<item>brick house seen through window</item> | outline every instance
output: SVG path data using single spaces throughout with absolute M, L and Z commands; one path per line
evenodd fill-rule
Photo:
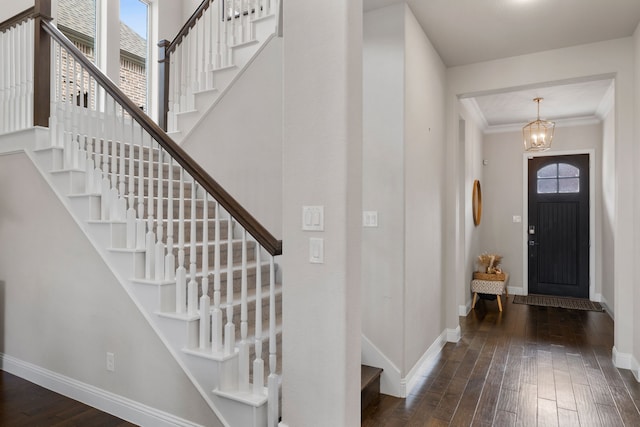
M 147 50 L 147 41 L 135 31 L 124 23 L 120 21 L 120 70 L 119 87 L 142 109 L 147 111 L 147 74 L 146 70 Z M 95 62 L 96 7 L 94 0 L 59 0 L 57 23 L 58 27 L 90 61 Z

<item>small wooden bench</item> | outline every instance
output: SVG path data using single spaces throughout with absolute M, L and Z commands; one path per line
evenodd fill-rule
M 501 294 L 506 293 L 506 298 L 508 298 L 508 290 L 506 285 L 510 276 L 506 273 L 504 280 L 484 280 L 472 279 L 471 284 L 471 289 L 473 293 L 472 309 L 474 308 L 477 301 L 478 294 L 489 294 L 496 295 L 499 309 L 501 312 L 502 310 Z

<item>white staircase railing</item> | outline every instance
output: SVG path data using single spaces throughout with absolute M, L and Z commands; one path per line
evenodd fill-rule
M 5 133 L 25 129 L 32 126 L 33 120 L 33 71 L 34 21 L 18 16 L 0 24 L 0 57 L 3 65 L 0 69 L 0 133 Z
M 83 177 L 72 184 L 72 192 L 86 194 L 93 201 L 89 220 L 111 225 L 111 247 L 133 254 L 131 282 L 157 285 L 163 289 L 176 288 L 171 294 L 162 290 L 159 304 L 148 315 L 183 321 L 186 335 L 170 351 L 221 363 L 217 377 L 205 379 L 195 387 L 204 394 L 207 402 L 215 400 L 212 396 L 244 402 L 253 408 L 267 403 L 268 426 L 276 426 L 279 418 L 279 376 L 277 369 L 278 320 L 280 287 L 275 257 L 281 254 L 282 242 L 277 240 L 105 76 L 50 22 L 50 0 L 36 0 L 36 5 L 0 27 L 0 54 L 6 53 L 12 61 L 3 61 L 0 67 L 0 104 L 3 108 L 0 131 L 9 131 L 34 125 L 45 125 L 42 117 L 48 117 L 51 147 L 57 167 Z M 269 373 L 265 388 L 263 342 L 268 342 Z M 262 3 L 242 1 L 243 8 L 250 4 L 262 11 Z M 200 381 L 195 373 L 187 373 L 194 382 Z M 212 368 L 204 375 L 215 376 Z
M 170 132 L 178 130 L 177 114 L 196 110 L 196 93 L 214 89 L 216 82 L 216 72 L 234 66 L 234 50 L 241 46 L 257 42 L 254 26 L 254 22 L 278 13 L 277 0 L 204 0 L 171 43 L 163 40 L 160 44 L 160 105 L 162 111 L 160 121 L 161 127 Z

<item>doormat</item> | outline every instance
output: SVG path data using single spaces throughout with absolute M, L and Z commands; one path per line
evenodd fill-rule
M 521 295 L 515 295 L 513 299 L 513 303 L 520 304 L 524 304 L 537 306 L 554 307 L 579 310 L 596 311 L 602 312 L 604 310 L 600 303 L 591 301 L 587 299 L 538 295 L 529 295 L 525 296 Z

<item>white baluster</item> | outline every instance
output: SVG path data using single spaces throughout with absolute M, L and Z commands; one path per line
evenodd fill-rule
M 118 125 L 116 129 L 119 142 L 115 145 L 119 147 L 118 166 L 118 184 L 117 209 L 117 217 L 119 221 L 125 221 L 127 214 L 127 204 L 125 196 L 126 192 L 125 173 L 125 136 L 125 112 L 124 108 L 120 108 L 121 115 L 120 116 Z
M 15 69 L 16 55 L 17 48 L 15 38 L 15 31 L 8 31 L 9 37 L 9 57 L 7 62 L 9 64 L 9 116 L 8 121 L 9 123 L 8 130 L 11 131 L 15 130 L 16 126 L 15 124 L 16 120 L 15 115 L 16 107 L 15 109 L 16 101 L 16 87 L 15 83 L 16 73 Z
M 181 166 L 180 170 L 179 187 L 179 203 L 178 226 L 178 267 L 176 271 L 176 313 L 184 313 L 186 306 L 186 279 L 185 254 L 184 205 L 185 201 L 184 192 L 184 171 Z
M 64 156 L 63 159 L 63 168 L 66 169 L 71 168 L 72 163 L 71 154 L 71 140 L 72 138 L 70 133 L 71 125 L 71 115 L 72 95 L 71 97 L 72 88 L 70 62 L 71 59 L 69 54 L 65 49 L 66 56 L 64 65 L 66 78 L 65 85 L 65 105 L 64 124 L 63 147 Z M 12 95 L 15 96 L 15 91 Z
M 79 64 L 80 68 L 81 88 L 81 104 L 79 108 L 80 114 L 80 146 L 79 169 L 87 170 L 88 151 L 88 147 L 90 123 L 90 111 L 87 103 L 87 107 L 85 107 L 85 90 L 86 80 L 89 76 L 85 73 L 85 69 Z
M 237 29 L 238 25 L 237 20 L 238 20 L 237 15 L 237 0 L 230 0 L 231 8 L 230 12 L 231 22 L 231 33 L 230 31 L 231 36 L 229 41 L 230 47 L 237 44 Z
M 178 45 L 171 55 L 171 74 L 173 82 L 173 104 L 170 105 L 172 125 L 172 131 L 178 131 L 177 119 L 177 115 L 180 111 L 182 80 L 182 61 L 181 59 L 182 47 Z
M 252 5 L 255 3 L 251 0 L 247 0 L 247 14 L 246 18 L 247 32 L 247 40 L 245 41 L 250 41 L 254 40 L 254 29 L 253 18 L 258 16 L 258 4 Z
M 208 54 L 207 56 L 208 48 L 209 43 L 206 36 L 207 32 L 206 23 L 207 10 L 205 10 L 200 20 L 196 24 L 196 32 L 199 36 L 202 32 L 200 47 L 201 47 L 200 58 L 200 67 L 199 90 L 207 90 L 207 62 Z
M 235 346 L 235 331 L 233 302 L 234 298 L 233 273 L 233 251 L 228 249 L 227 254 L 227 278 L 226 276 L 227 289 L 226 310 L 227 322 L 225 326 L 224 336 L 225 340 L 225 355 L 229 355 L 233 354 Z M 227 248 L 233 248 L 233 240 L 232 219 L 229 213 L 227 220 Z
M 165 257 L 165 246 L 163 241 L 164 235 L 164 226 L 163 228 L 164 214 L 163 208 L 164 200 L 164 184 L 163 180 L 164 158 L 164 151 L 162 147 L 158 145 L 158 180 L 157 193 L 158 197 L 157 202 L 157 220 L 155 254 L 154 258 L 155 264 L 155 272 L 154 276 L 156 280 L 163 280 L 165 275 L 165 267 L 164 263 Z
M 247 270 L 247 242 L 246 231 L 243 227 L 242 234 L 242 255 L 241 278 L 241 313 L 240 322 L 241 339 L 238 345 L 239 349 L 239 357 L 238 361 L 239 367 L 239 376 L 238 378 L 240 391 L 249 392 L 249 353 L 248 330 L 248 321 L 247 298 L 248 285 Z
M 144 189 L 144 137 L 145 133 L 143 128 L 140 127 L 139 137 L 138 142 L 139 142 L 138 153 L 138 170 L 137 175 L 138 183 L 137 192 L 136 239 L 136 248 L 140 250 L 146 248 L 146 225 L 144 220 L 145 216 L 144 209 L 144 202 L 145 198 Z
M 110 112 L 111 114 L 108 121 L 109 125 L 110 147 L 111 145 L 110 154 L 110 192 L 109 190 L 110 218 L 113 221 L 118 221 L 122 220 L 119 215 L 119 208 L 118 197 L 119 199 L 117 180 L 118 182 L 118 154 L 117 137 L 116 132 L 118 128 L 117 121 L 117 104 L 114 98 L 110 98 L 111 102 L 110 107 Z
M 197 185 L 195 180 L 192 176 L 191 212 L 190 243 L 190 279 L 187 290 L 187 310 L 189 315 L 196 315 L 198 312 L 198 302 L 197 293 L 198 295 L 196 276 L 197 269 L 196 238 L 196 203 Z
M 131 123 L 129 139 L 128 162 L 128 208 L 126 214 L 126 221 L 127 237 L 126 244 L 128 249 L 134 249 L 137 245 L 137 229 L 135 203 L 135 183 L 136 179 L 135 172 L 135 150 L 136 138 L 138 134 L 136 131 L 137 124 L 132 118 Z
M 5 71 L 7 68 L 7 66 L 0 66 L 0 133 L 3 133 L 7 131 L 6 123 L 5 118 L 5 114 L 9 108 L 5 104 Z M 6 32 L 0 32 L 0 58 L 5 58 L 7 54 L 6 55 L 5 48 L 5 38 Z
M 156 237 L 153 230 L 154 220 L 154 190 L 153 173 L 154 165 L 153 140 L 149 135 L 148 166 L 148 170 L 147 177 L 148 181 L 147 185 L 148 189 L 147 222 L 146 247 L 145 266 L 145 278 L 151 281 L 154 277 L 155 269 L 155 249 Z
M 208 269 L 209 265 L 208 254 L 208 247 L 209 243 L 208 234 L 208 194 L 205 190 L 204 195 L 203 220 L 202 233 L 202 274 L 201 285 L 202 295 L 200 299 L 200 348 L 203 349 L 208 348 L 211 333 L 210 302 L 210 298 L 208 294 L 209 288 Z
M 260 246 L 256 241 L 255 249 L 256 271 L 255 322 L 255 359 L 253 365 L 253 393 L 257 395 L 263 395 L 264 379 L 264 362 L 262 358 L 262 283 L 261 250 Z
M 269 295 L 269 364 L 268 389 L 268 427 L 274 427 L 278 426 L 279 420 L 279 379 L 277 373 L 277 346 L 276 327 L 277 319 L 276 315 L 275 276 L 274 256 L 270 256 L 269 275 L 270 286 Z
M 173 157 L 169 157 L 168 185 L 167 224 L 167 239 L 166 243 L 167 249 L 167 253 L 165 259 L 165 281 L 174 281 L 176 271 L 174 249 L 174 182 L 173 178 L 174 168 Z
M 223 327 L 222 312 L 220 307 L 221 301 L 221 255 L 220 224 L 220 212 L 219 205 L 216 201 L 215 206 L 215 217 L 214 242 L 215 242 L 214 251 L 214 307 L 212 315 L 212 349 L 216 352 L 221 352 L 223 348 L 223 338 L 222 331 Z M 233 252 L 233 248 L 228 246 L 227 247 L 227 252 Z
M 222 29 L 226 20 L 224 13 L 224 9 L 223 2 L 219 0 L 215 15 L 213 13 L 213 22 L 215 22 L 216 28 L 216 51 L 214 63 L 214 69 L 219 69 L 222 65 L 221 47 L 222 35 Z M 210 73 L 212 77 L 213 79 L 213 73 Z
M 18 129 L 22 129 L 26 128 L 26 71 L 26 61 L 27 45 L 26 32 L 25 34 L 26 27 L 25 23 L 21 23 L 16 29 L 19 39 L 19 60 L 17 64 L 19 80 L 18 87 L 18 93 L 19 91 L 18 99 L 19 103 L 18 108 L 18 122 L 17 120 Z
M 213 89 L 214 85 L 213 76 L 213 71 L 215 67 L 216 61 L 213 50 L 214 48 L 214 24 L 218 29 L 219 24 L 216 20 L 216 14 L 214 10 L 214 6 L 210 3 L 209 7 L 207 10 L 208 21 L 209 21 L 207 26 L 205 26 L 205 30 L 208 30 L 208 37 L 206 37 L 208 49 L 206 73 L 207 89 Z
M 199 46 L 201 43 L 199 35 L 199 29 L 197 25 L 193 29 L 192 37 L 193 41 L 193 45 L 191 55 L 192 59 L 191 64 L 191 87 L 189 103 L 189 110 L 195 110 L 195 93 L 198 92 L 200 87 L 199 82 L 200 75 L 199 72 L 199 57 L 200 51 Z
M 179 47 L 181 52 L 180 57 L 180 65 L 181 69 L 180 76 L 181 74 L 180 84 L 181 88 L 180 95 L 180 112 L 186 111 L 188 110 L 187 103 L 189 83 L 188 71 L 189 69 L 188 63 L 189 59 L 187 42 L 184 39 Z
M 85 166 L 85 194 L 93 194 L 95 191 L 94 187 L 95 183 L 95 164 L 96 148 L 94 148 L 93 134 L 93 128 L 92 111 L 87 111 L 87 133 L 86 137 L 87 151 L 87 158 Z

